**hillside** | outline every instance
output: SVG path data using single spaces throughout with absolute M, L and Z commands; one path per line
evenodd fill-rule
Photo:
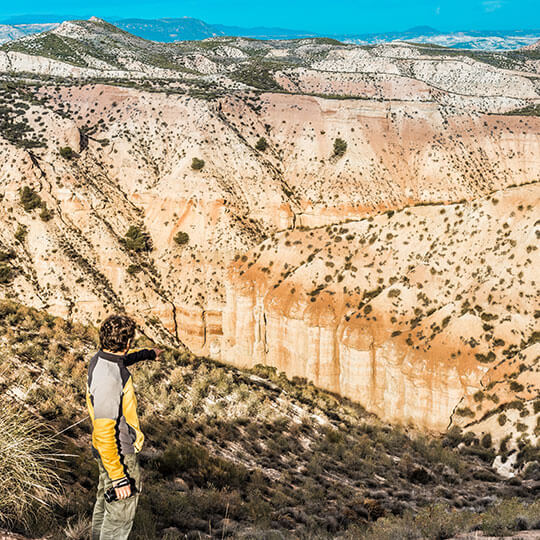
M 429 438 L 411 430 L 390 427 L 352 403 L 324 392 L 301 380 L 290 382 L 270 368 L 258 367 L 245 372 L 170 349 L 161 363 L 148 363 L 133 368 L 146 443 L 142 458 L 147 477 L 136 522 L 135 538 L 196 538 L 251 537 L 308 538 L 366 538 L 384 540 L 390 526 L 395 531 L 422 533 L 432 538 L 444 530 L 451 535 L 477 525 L 487 532 L 536 527 L 540 521 L 539 505 L 525 506 L 539 494 L 534 464 L 521 476 L 506 482 L 488 466 L 496 449 L 471 435 L 454 430 L 444 439 Z M 84 391 L 87 360 L 95 348 L 96 331 L 4 300 L 0 305 L 0 341 L 3 353 L 0 359 L 1 419 L 8 402 L 15 401 L 38 417 L 46 433 L 57 432 L 56 445 L 68 461 L 61 466 L 62 492 L 51 507 L 27 517 L 26 532 L 36 534 L 56 533 L 54 538 L 82 538 L 94 493 L 97 469 L 89 453 L 89 420 L 85 420 Z M 534 448 L 526 447 L 516 454 L 519 462 L 535 460 Z M 514 517 L 500 517 L 520 509 L 521 526 Z M 408 510 L 418 514 L 417 522 L 407 516 Z

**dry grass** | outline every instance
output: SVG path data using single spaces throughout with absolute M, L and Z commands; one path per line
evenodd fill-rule
M 55 471 L 58 467 L 59 456 L 55 455 L 53 438 L 43 430 L 38 420 L 16 405 L 3 398 L 0 402 L 0 523 L 24 522 L 36 507 L 46 505 L 58 491 L 58 477 Z

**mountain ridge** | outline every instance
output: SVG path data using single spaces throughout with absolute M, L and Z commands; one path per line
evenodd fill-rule
M 197 40 L 220 36 L 247 37 L 261 39 L 297 39 L 311 37 L 325 37 L 349 42 L 371 44 L 389 42 L 398 40 L 426 42 L 467 49 L 500 50 L 516 49 L 531 44 L 540 37 L 540 30 L 498 30 L 484 31 L 478 30 L 440 31 L 428 26 L 418 26 L 402 31 L 354 34 L 350 33 L 314 32 L 307 30 L 294 30 L 281 28 L 263 27 L 242 28 L 238 26 L 210 23 L 192 17 L 166 18 L 156 19 L 139 19 L 135 18 L 119 19 L 108 18 L 109 22 L 121 28 L 146 39 L 164 42 L 173 42 L 187 40 Z M 0 28 L 0 42 L 7 42 L 22 31 L 22 26 L 30 27 L 26 32 L 38 32 L 38 28 L 30 29 L 32 23 L 19 22 L 15 25 L 6 19 L 4 29 Z M 62 18 L 58 21 L 54 21 L 49 17 L 45 17 L 46 22 L 59 24 L 71 19 Z

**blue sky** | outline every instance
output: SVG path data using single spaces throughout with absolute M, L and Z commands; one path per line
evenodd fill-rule
M 82 2 L 74 0 L 21 0 L 17 2 L 4 2 L 0 10 L 0 20 L 23 14 L 51 14 L 84 17 L 94 15 L 104 18 L 125 18 L 130 17 L 149 18 L 189 16 L 202 19 L 207 22 L 244 26 L 274 26 L 328 33 L 356 33 L 404 30 L 414 26 L 427 25 L 443 30 L 478 29 L 524 29 L 540 28 L 540 0 L 418 0 L 414 1 L 394 0 L 229 0 L 156 0 L 152 2 L 144 2 L 137 0 L 95 0 L 91 2 Z

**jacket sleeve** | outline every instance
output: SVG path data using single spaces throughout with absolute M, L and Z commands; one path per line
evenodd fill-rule
M 125 356 L 124 364 L 127 366 L 130 366 L 138 362 L 145 360 L 154 360 L 156 357 L 156 352 L 152 349 L 143 349 L 130 353 Z
M 97 381 L 93 388 L 94 406 L 94 426 L 92 438 L 93 446 L 98 452 L 104 467 L 112 481 L 120 480 L 126 476 L 126 471 L 120 456 L 120 452 L 117 427 L 122 399 L 122 382 L 119 373 L 115 376 L 108 375 Z

